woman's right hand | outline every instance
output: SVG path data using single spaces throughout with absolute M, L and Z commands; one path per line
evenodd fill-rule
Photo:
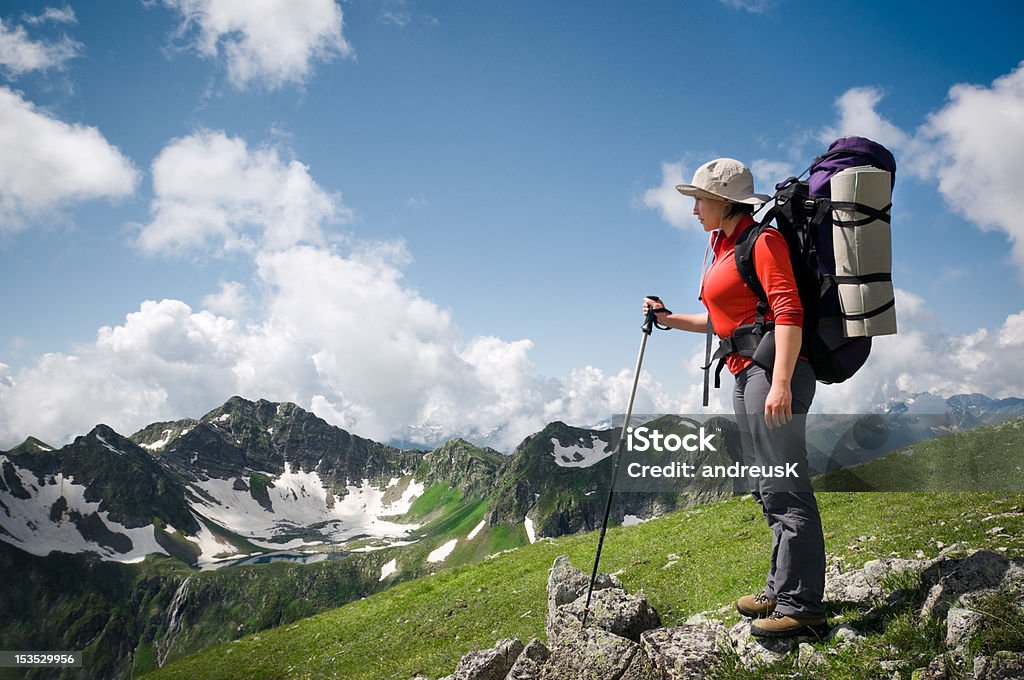
M 656 314 L 658 309 L 666 309 L 666 307 L 662 301 L 653 299 L 645 296 L 643 304 L 642 312 L 645 317 L 653 309 Z

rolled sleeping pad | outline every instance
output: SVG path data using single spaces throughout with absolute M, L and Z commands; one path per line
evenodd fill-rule
M 859 211 L 835 209 L 833 213 L 833 245 L 844 336 L 849 337 L 870 337 L 897 333 L 893 283 L 891 279 L 892 261 L 891 227 L 888 221 L 879 219 Z M 892 189 L 891 174 L 887 171 L 869 166 L 847 168 L 833 175 L 830 181 L 832 202 L 854 203 L 870 207 L 889 215 Z

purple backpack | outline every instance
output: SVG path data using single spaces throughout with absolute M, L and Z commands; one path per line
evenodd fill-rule
M 832 200 L 831 180 L 838 173 L 849 168 L 871 166 L 888 172 L 894 186 L 896 165 L 893 155 L 883 146 L 865 137 L 840 137 L 798 177 L 791 177 L 776 186 L 775 203 L 757 225 L 743 233 L 735 246 L 735 260 L 741 277 L 760 299 L 754 329 L 743 332 L 754 336 L 756 345 L 771 329 L 764 319 L 769 308 L 765 292 L 757 278 L 753 260 L 753 247 L 758 235 L 768 228 L 777 229 L 786 238 L 804 312 L 803 355 L 807 356 L 819 381 L 826 383 L 842 382 L 854 375 L 866 361 L 871 349 L 871 337 L 845 337 L 844 324 L 882 314 L 893 307 L 894 300 L 858 315 L 844 314 L 840 304 L 838 285 L 891 281 L 891 273 L 875 273 L 865 276 L 837 276 L 833 242 L 833 210 L 855 211 L 866 216 L 861 222 L 880 220 L 888 225 L 891 204 L 881 208 Z M 754 360 L 770 371 L 773 352 L 757 352 L 769 360 L 760 359 L 751 350 Z M 730 338 L 737 347 L 743 344 L 742 339 Z M 807 182 L 799 179 L 810 172 Z M 857 227 L 857 223 L 840 225 Z

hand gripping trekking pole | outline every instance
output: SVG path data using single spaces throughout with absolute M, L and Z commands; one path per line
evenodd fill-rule
M 613 464 L 611 481 L 599 537 L 597 551 L 589 584 L 582 622 L 582 628 L 586 626 L 592 594 L 598 571 L 599 562 L 605 536 L 618 474 L 620 459 L 630 422 L 643 359 L 647 341 L 654 327 L 667 328 L 657 323 L 655 310 L 649 309 L 642 327 L 642 337 L 628 404 L 617 445 L 613 457 Z M 659 297 L 652 295 L 647 295 L 649 299 L 660 302 Z

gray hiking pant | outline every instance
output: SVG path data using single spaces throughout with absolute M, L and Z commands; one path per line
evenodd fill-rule
M 805 445 L 806 418 L 798 415 L 787 425 L 769 429 L 764 421 L 764 407 L 771 381 L 764 370 L 754 364 L 737 375 L 733 399 L 742 442 L 744 465 L 771 466 L 795 463 L 799 473 L 796 478 L 753 478 L 748 481 L 754 497 L 759 503 L 772 534 L 771 564 L 766 583 L 766 596 L 776 601 L 776 612 L 804 618 L 822 617 L 826 614 L 823 602 L 825 563 L 824 537 L 818 508 L 809 479 Z M 815 391 L 814 371 L 806 361 L 799 360 L 791 382 L 794 414 L 807 414 Z

